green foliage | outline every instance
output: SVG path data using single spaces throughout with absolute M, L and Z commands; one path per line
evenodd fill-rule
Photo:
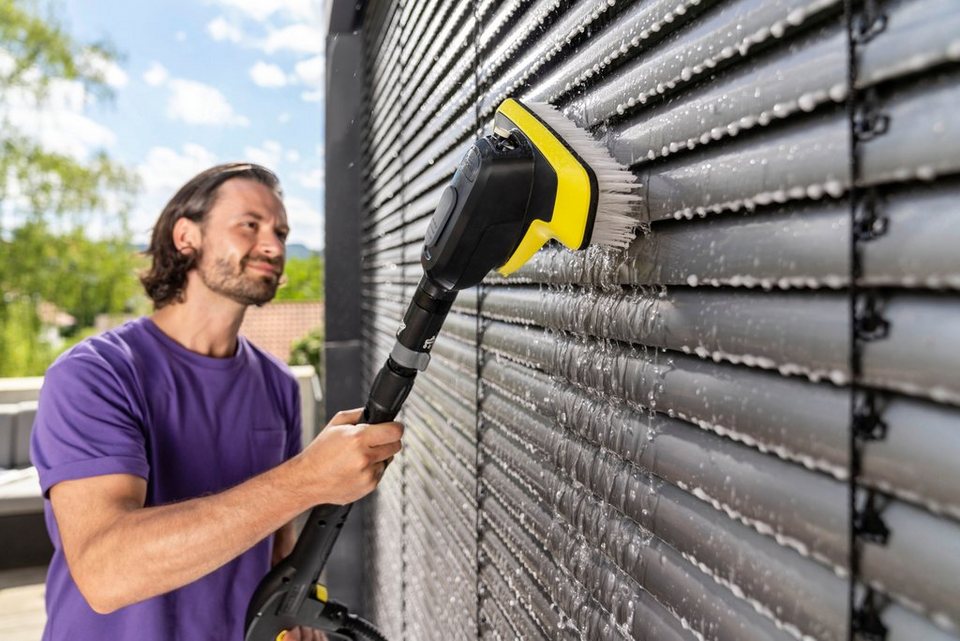
M 41 327 L 36 311 L 35 300 L 30 297 L 15 297 L 4 296 L 5 300 L 0 305 L 0 352 L 3 356 L 0 360 L 0 377 L 41 375 L 55 356 L 55 350 L 46 342 L 37 340 Z
M 132 310 L 140 299 L 141 289 L 136 278 L 138 258 L 126 242 L 118 239 L 92 240 L 79 227 L 67 233 L 54 234 L 43 222 L 28 222 L 14 231 L 10 242 L 5 244 L 3 253 L 0 257 L 0 267 L 5 291 L 18 292 L 54 303 L 75 317 L 79 326 L 91 326 L 99 313 L 115 313 Z
M 292 365 L 312 365 L 322 380 L 322 367 L 324 336 L 324 332 L 323 328 L 318 328 L 294 343 L 292 347 L 289 364 Z
M 33 0 L 0 0 L 0 107 L 0 208 L 6 215 L 0 219 L 15 220 L 13 227 L 0 231 L 0 376 L 40 375 L 62 346 L 43 338 L 52 331 L 42 325 L 37 309 L 42 302 L 52 303 L 78 319 L 72 342 L 84 335 L 98 313 L 126 311 L 136 304 L 139 287 L 135 274 L 139 261 L 130 247 L 127 213 L 138 185 L 133 174 L 101 152 L 85 160 L 49 150 L 16 128 L 4 114 L 5 98 L 43 110 L 54 82 L 79 81 L 86 91 L 101 98 L 111 95 L 104 77 L 106 65 L 117 57 L 106 44 L 80 44 L 64 31 L 53 16 L 51 5 Z M 108 238 L 94 241 L 85 230 L 95 217 L 113 234 Z M 43 7 L 49 14 L 39 15 Z
M 300 300 L 319 301 L 324 299 L 323 283 L 324 277 L 324 262 L 322 257 L 317 256 L 302 258 L 291 258 L 287 260 L 284 271 L 286 284 L 278 290 L 276 300 Z

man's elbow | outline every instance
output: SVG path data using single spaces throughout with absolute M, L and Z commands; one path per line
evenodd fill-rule
M 74 581 L 81 595 L 92 610 L 98 614 L 104 615 L 112 613 L 131 603 L 124 600 L 114 587 L 115 583 L 101 573 L 79 572 L 74 574 Z

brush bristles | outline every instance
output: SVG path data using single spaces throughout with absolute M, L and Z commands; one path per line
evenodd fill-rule
M 611 156 L 607 148 L 548 103 L 534 102 L 522 103 L 532 111 L 562 137 L 583 161 L 589 164 L 597 177 L 598 187 L 597 210 L 590 241 L 591 245 L 599 244 L 621 249 L 628 247 L 635 237 L 638 223 L 635 213 L 640 205 L 640 197 L 636 192 L 638 186 L 632 173 Z

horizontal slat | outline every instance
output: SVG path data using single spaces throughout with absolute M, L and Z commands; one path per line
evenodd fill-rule
M 952 145 L 942 143 L 943 141 L 960 139 L 960 114 L 955 107 L 960 101 L 960 85 L 957 74 L 930 79 L 918 86 L 896 91 L 881 101 L 881 109 L 888 120 L 885 132 L 863 143 L 860 151 L 861 179 L 866 186 L 917 179 L 926 181 L 960 171 L 960 156 Z
M 950 296 L 890 295 L 882 305 L 882 314 L 889 326 L 887 338 L 866 343 L 862 356 L 863 378 L 866 383 L 873 386 L 902 392 L 956 405 L 960 403 L 960 380 L 955 375 L 960 369 L 960 350 L 953 347 L 960 342 L 960 324 L 957 320 L 960 309 L 960 302 Z
M 545 427 L 537 438 L 544 438 L 540 448 L 558 457 L 557 466 L 589 464 L 589 472 L 616 477 L 624 459 L 691 493 L 723 512 L 805 555 L 810 554 L 841 567 L 845 564 L 847 507 L 843 503 L 847 488 L 843 484 L 706 433 L 699 432 L 695 427 L 664 417 L 652 417 L 646 422 L 636 413 L 567 385 L 551 384 L 544 377 L 523 373 L 520 367 L 490 363 L 484 369 L 484 380 L 496 385 L 506 397 L 516 399 L 512 413 L 501 399 L 501 421 L 505 424 L 522 422 L 525 410 L 550 419 L 592 441 L 601 449 L 587 456 L 591 447 L 584 443 L 566 442 Z M 617 431 L 610 430 L 610 425 L 623 426 Z M 561 448 L 571 449 L 566 456 Z
M 886 399 L 882 413 L 882 420 L 886 427 L 885 438 L 864 442 L 861 457 L 861 482 L 932 510 L 960 520 L 960 444 L 960 410 L 900 397 Z
M 569 103 L 568 110 L 582 125 L 592 127 L 611 116 L 627 112 L 706 74 L 719 65 L 738 57 L 744 57 L 757 46 L 782 37 L 816 19 L 821 12 L 840 10 L 840 2 L 835 0 L 739 0 L 724 5 L 706 14 L 688 29 L 681 31 L 667 43 L 641 57 L 637 65 L 627 65 L 609 74 L 595 87 L 589 89 L 585 96 Z M 584 71 L 593 68 L 591 63 L 583 67 Z
M 841 479 L 847 478 L 849 402 L 849 392 L 830 386 L 819 385 L 764 372 L 718 364 L 679 354 L 668 357 L 655 350 L 634 352 L 605 345 L 598 341 L 566 338 L 541 331 L 517 332 L 517 328 L 504 323 L 488 322 L 483 334 L 484 347 L 536 365 L 547 373 L 625 401 L 636 407 L 650 408 L 693 423 L 702 428 L 815 469 L 826 471 Z
M 864 285 L 918 288 L 960 288 L 960 263 L 957 259 L 956 249 L 960 240 L 960 229 L 956 226 L 957 203 L 960 198 L 960 190 L 956 182 L 942 182 L 934 186 L 892 191 L 883 195 L 878 205 L 879 214 L 886 220 L 886 232 L 862 244 L 861 261 Z
M 814 381 L 826 379 L 843 385 L 848 380 L 849 300 L 846 296 L 820 293 L 807 295 L 721 291 L 717 290 L 693 291 L 680 289 L 658 294 L 636 293 L 606 293 L 593 290 L 553 291 L 521 287 L 491 287 L 485 292 L 483 304 L 485 315 L 502 320 L 536 324 L 542 327 L 696 354 L 702 357 L 767 369 L 777 369 L 783 375 L 802 374 Z
M 632 165 L 735 136 L 744 131 L 765 126 L 798 113 L 810 112 L 827 102 L 841 103 L 846 98 L 847 68 L 847 34 L 841 25 L 835 25 L 817 32 L 788 48 L 783 48 L 741 67 L 673 100 L 644 111 L 637 117 L 618 127 L 612 137 L 611 152 L 621 163 Z
M 894 500 L 882 510 L 882 520 L 891 533 L 885 545 L 864 541 L 860 564 L 860 576 L 873 587 L 894 596 L 904 606 L 918 611 L 929 617 L 936 625 L 953 634 L 960 632 L 960 562 L 960 527 L 957 523 L 933 516 L 926 512 Z
M 623 254 L 609 253 L 595 247 L 581 253 L 553 247 L 545 248 L 509 279 L 518 282 L 644 285 L 702 285 L 765 288 L 839 288 L 847 283 L 849 276 L 849 205 L 838 201 L 803 205 L 791 203 L 768 211 L 709 218 L 705 220 L 657 225 L 650 233 L 640 235 Z M 504 282 L 503 278 L 491 274 L 487 282 Z
M 885 23 L 883 30 L 874 38 L 863 45 L 858 53 L 857 84 L 865 87 L 898 77 L 922 72 L 941 63 L 960 59 L 960 43 L 957 38 L 960 28 L 960 12 L 954 0 L 900 0 L 884 2 Z
M 643 530 L 637 523 L 564 478 L 554 474 L 547 468 L 541 468 L 535 475 L 526 477 L 542 501 L 552 506 L 568 527 L 583 534 L 584 539 L 563 550 L 562 564 L 572 569 L 582 563 L 588 567 L 599 567 L 611 560 L 642 584 L 657 600 L 678 617 L 685 617 L 691 626 L 702 634 L 707 631 L 718 640 L 787 639 L 792 637 L 776 628 L 773 623 L 757 614 L 752 607 L 718 584 L 672 548 Z M 484 447 L 503 460 L 504 464 L 520 471 L 524 470 L 525 453 L 507 436 L 509 429 L 503 425 L 504 430 L 488 430 L 484 435 Z
M 838 112 L 820 117 L 811 122 L 792 123 L 765 136 L 734 140 L 720 149 L 707 148 L 701 153 L 680 156 L 648 170 L 639 171 L 638 179 L 645 192 L 646 216 L 651 220 L 688 218 L 727 211 L 751 210 L 759 206 L 802 199 L 818 200 L 826 196 L 841 197 L 850 186 L 850 166 L 849 124 L 845 114 Z

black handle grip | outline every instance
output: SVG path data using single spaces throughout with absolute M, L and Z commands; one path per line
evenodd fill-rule
M 372 424 L 394 421 L 413 386 L 417 370 L 401 367 L 388 357 L 387 361 L 381 368 L 373 382 L 369 397 L 364 409 L 361 422 Z
M 245 641 L 273 641 L 280 631 L 300 625 L 319 627 L 320 619 L 329 614 L 311 595 L 353 505 L 320 505 L 313 508 L 292 552 L 272 569 L 261 581 L 249 603 L 246 615 L 247 632 Z M 456 294 L 443 290 L 424 276 L 409 307 L 398 335 L 399 359 L 429 352 Z M 363 423 L 375 424 L 394 420 L 411 390 L 418 370 L 398 363 L 391 355 L 380 369 L 374 381 L 361 419 Z M 350 632 L 360 636 L 369 631 L 358 623 L 358 628 Z

